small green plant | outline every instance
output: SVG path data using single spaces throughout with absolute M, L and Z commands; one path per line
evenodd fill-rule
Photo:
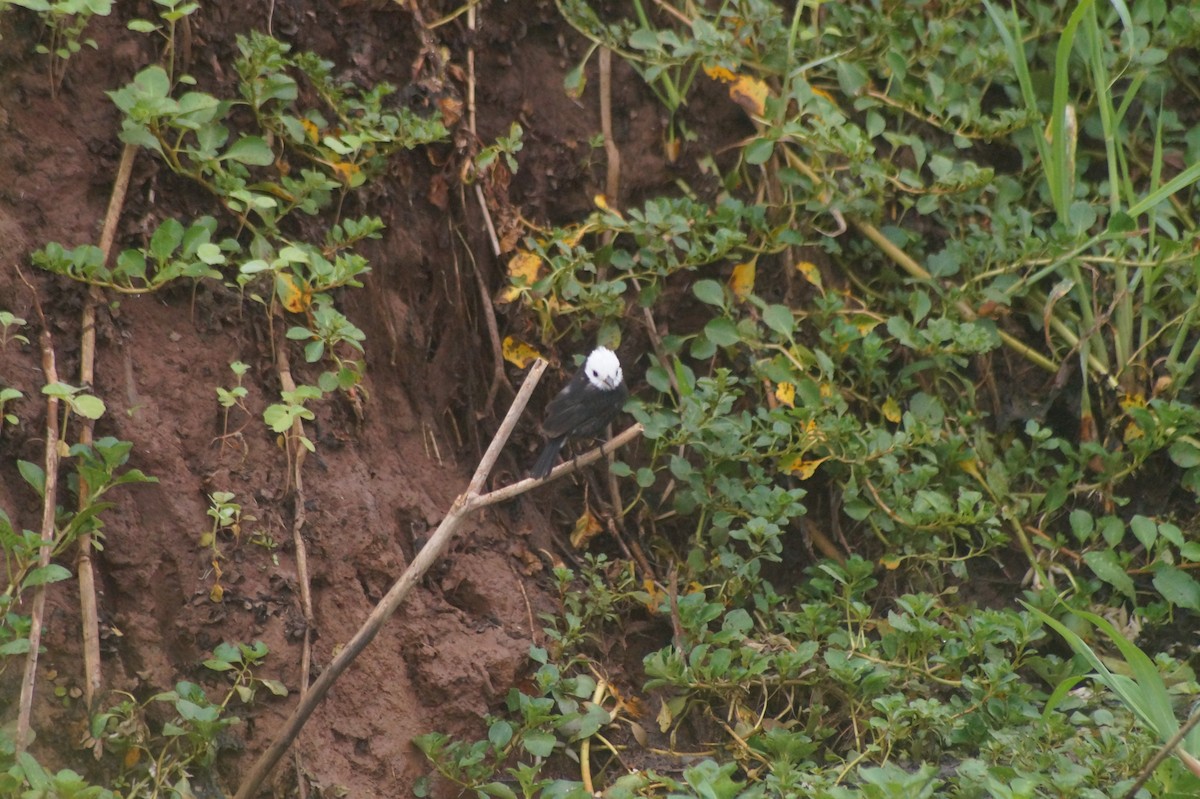
M 166 51 L 162 60 L 167 66 L 168 73 L 173 75 L 175 71 L 176 57 L 176 29 L 179 23 L 199 10 L 200 4 L 191 0 L 154 0 L 155 5 L 159 6 L 158 15 L 161 23 L 139 18 L 130 20 L 127 27 L 133 31 L 146 34 L 154 33 L 163 39 Z
M 611 712 L 596 702 L 597 680 L 585 674 L 569 677 L 549 661 L 546 651 L 534 647 L 529 654 L 540 666 L 532 678 L 536 689 L 530 694 L 513 687 L 509 692 L 506 705 L 512 721 L 491 717 L 486 739 L 472 742 L 454 739 L 442 733 L 430 733 L 416 737 L 413 742 L 425 755 L 440 775 L 465 791 L 473 791 L 478 797 L 531 797 L 545 794 L 583 799 L 591 795 L 578 783 L 547 779 L 540 774 L 546 762 L 555 752 L 595 737 L 612 722 Z M 427 795 L 430 787 L 426 779 L 417 785 L 418 795 Z M 510 786 L 513 782 L 520 789 L 519 795 Z
M 84 777 L 70 769 L 63 769 L 55 773 L 48 772 L 28 751 L 16 754 L 10 742 L 0 733 L 0 770 L 0 794 L 14 797 L 78 799 L 112 799 L 116 796 L 110 789 L 88 783 Z
M 230 730 L 242 720 L 230 712 L 233 699 L 247 706 L 257 700 L 261 688 L 280 698 L 289 692 L 281 682 L 258 675 L 269 650 L 260 640 L 252 645 L 222 643 L 202 665 L 211 672 L 225 676 L 228 686 L 221 701 L 214 702 L 200 685 L 185 681 L 178 682 L 173 690 L 157 693 L 142 702 L 127 693 L 122 701 L 91 718 L 89 747 L 99 743 L 118 764 L 111 784 L 123 797 L 153 798 L 189 795 L 212 783 L 212 769 L 222 752 L 238 749 Z
M 18 332 L 13 332 L 14 327 L 17 331 L 26 324 L 26 320 L 16 316 L 9 311 L 5 310 L 0 310 L 0 350 L 6 349 L 10 341 L 14 341 L 29 345 L 29 339 Z
M 490 170 L 500 157 L 503 157 L 505 165 L 510 173 L 516 174 L 519 166 L 515 155 L 523 148 L 523 128 L 515 121 L 510 127 L 509 133 L 505 136 L 499 136 L 494 144 L 484 148 L 474 157 L 473 164 L 476 174 L 485 174 Z
M 1059 683 L 1047 704 L 1047 713 L 1051 712 L 1077 684 L 1089 676 L 1112 692 L 1146 729 L 1164 744 L 1181 731 L 1174 703 L 1158 665 L 1144 652 L 1130 641 L 1109 621 L 1093 613 L 1068 607 L 1068 613 L 1102 633 L 1116 648 L 1121 660 L 1109 659 L 1121 667 L 1115 672 L 1109 669 L 1104 659 L 1079 635 L 1061 621 L 1025 602 L 1027 608 L 1062 637 L 1076 653 L 1093 670 L 1090 675 L 1072 675 Z M 1176 754 L 1200 784 L 1200 728 L 1193 728 L 1182 740 Z
M 297 419 L 307 421 L 314 419 L 316 415 L 304 405 L 307 401 L 321 398 L 324 394 L 319 387 L 308 385 L 300 385 L 293 391 L 281 391 L 282 403 L 276 403 L 269 406 L 264 410 L 263 419 L 270 429 L 290 441 L 294 435 L 298 443 L 311 452 L 315 452 L 315 444 L 302 434 L 293 434 L 293 426 Z
M 142 294 L 154 292 L 183 277 L 195 281 L 205 278 L 219 278 L 223 275 L 216 267 L 226 262 L 225 252 L 235 252 L 240 248 L 232 239 L 214 244 L 210 239 L 216 229 L 216 221 L 210 217 L 204 217 L 186 228 L 175 219 L 167 219 L 154 231 L 148 247 L 125 250 L 118 254 L 112 268 L 106 267 L 101 249 L 94 245 L 82 245 L 68 250 L 56 242 L 51 242 L 31 256 L 34 265 L 82 282 L 128 294 Z
M 217 398 L 222 410 L 222 432 L 219 438 L 223 450 L 225 445 L 231 438 L 241 440 L 241 436 L 244 426 L 232 432 L 229 429 L 229 416 L 232 409 L 239 408 L 248 418 L 251 414 L 244 402 L 249 390 L 243 385 L 243 378 L 249 369 L 248 365 L 240 361 L 235 361 L 230 364 L 230 368 L 235 378 L 235 383 L 231 388 L 216 387 Z
M 242 384 L 243 378 L 250 366 L 240 361 L 235 361 L 230 364 L 230 369 L 234 374 L 236 381 L 235 385 L 228 389 L 217 386 L 216 391 L 220 405 L 228 412 L 232 408 L 237 407 L 248 413 L 243 402 L 249 391 Z M 226 428 L 227 426 L 227 414 L 226 416 Z
M 5 411 L 5 407 L 8 403 L 21 398 L 25 395 L 16 389 L 9 387 L 4 387 L 0 389 L 0 433 L 2 433 L 4 424 L 15 426 L 19 423 L 18 417 L 13 413 Z
M 235 493 L 219 491 L 209 495 L 210 507 L 206 513 L 212 520 L 212 526 L 200 537 L 200 545 L 210 550 L 213 582 L 210 592 L 210 600 L 218 604 L 223 599 L 224 589 L 221 583 L 223 569 L 221 564 L 225 557 L 220 547 L 220 538 L 221 534 L 230 535 L 239 543 L 243 532 L 243 524 L 257 520 L 254 516 L 243 514 L 241 504 L 234 502 Z
M 5 0 L 0 5 L 0 11 L 7 6 L 23 7 L 40 15 L 49 34 L 49 43 L 36 45 L 36 52 L 50 56 L 49 67 L 51 92 L 56 95 L 64 80 L 69 59 L 85 46 L 96 49 L 96 41 L 83 35 L 93 16 L 109 16 L 113 6 L 113 0 Z
M 71 573 L 63 566 L 52 562 L 44 566 L 39 565 L 40 548 L 49 543 L 52 558 L 61 556 L 73 546 L 84 532 L 91 533 L 93 545 L 98 549 L 103 547 L 101 514 L 113 506 L 105 497 L 110 490 L 123 485 L 157 481 L 135 468 L 125 468 L 133 445 L 110 437 L 96 439 L 91 445 L 77 444 L 68 449 L 69 457 L 76 459 L 78 468 L 68 477 L 68 487 L 76 497 L 75 511 L 59 510 L 51 540 L 44 541 L 39 533 L 31 530 L 17 531 L 6 513 L 0 509 L 0 554 L 4 561 L 7 585 L 0 597 L 0 656 L 23 654 L 29 650 L 29 617 L 18 610 L 24 606 L 21 599 L 24 592 L 36 586 L 69 579 Z M 17 465 L 21 476 L 39 496 L 45 494 L 45 474 L 43 468 L 22 459 Z M 72 396 L 77 401 L 85 395 Z

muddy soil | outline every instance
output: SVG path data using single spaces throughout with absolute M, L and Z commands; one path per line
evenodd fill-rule
M 231 791 L 295 705 L 304 627 L 292 530 L 297 508 L 286 455 L 260 417 L 280 391 L 267 319 L 234 291 L 204 284 L 138 297 L 104 295 L 98 319 L 95 392 L 108 406 L 95 432 L 133 442 L 132 464 L 159 482 L 119 489 L 104 519 L 104 550 L 97 555 L 104 688 L 143 699 L 184 679 L 220 688 L 200 664 L 221 641 L 264 641 L 271 650 L 261 672 L 289 686 L 288 699 L 258 698 L 236 730 L 238 751 L 221 755 L 214 782 Z M 312 582 L 314 675 L 321 672 L 420 548 L 466 482 L 513 395 L 506 385 L 488 402 L 496 362 L 482 307 L 504 283 L 504 260 L 495 258 L 474 192 L 457 181 L 461 152 L 449 145 L 396 156 L 385 178 L 351 197 L 343 215 L 378 214 L 388 226 L 383 238 L 363 248 L 373 267 L 364 290 L 347 290 L 338 303 L 366 334 L 367 375 L 361 408 L 343 399 L 321 403 L 309 431 L 318 451 L 304 463 L 305 539 Z M 474 518 L 441 563 L 334 689 L 304 730 L 297 749 L 305 782 L 322 796 L 403 797 L 429 768 L 410 740 L 433 729 L 473 737 L 529 668 L 528 648 L 541 637 L 538 614 L 556 608 L 547 567 L 568 554 L 565 535 L 582 502 L 582 491 L 566 482 Z M 44 312 L 61 381 L 78 384 L 83 286 L 30 267 L 29 253 L 53 240 L 68 246 L 97 242 L 120 158 L 119 115 L 107 95 L 160 56 L 154 38 L 128 32 L 127 20 L 153 12 L 144 2 L 122 4 L 87 30 L 98 46 L 72 57 L 63 84 L 52 92 L 37 18 L 19 10 L 0 18 L 0 307 L 27 319 L 30 343 L 10 342 L 0 353 L 0 383 L 22 391 L 26 399 L 9 407 L 21 421 L 0 436 L 0 503 L 18 528 L 38 528 L 41 502 L 18 476 L 16 460 L 43 461 L 46 426 L 37 300 Z M 465 98 L 467 51 L 474 47 L 479 139 L 489 142 L 518 120 L 525 130 L 519 170 L 506 188 L 508 205 L 529 220 L 558 223 L 584 214 L 605 184 L 603 151 L 588 144 L 601 130 L 594 59 L 587 93 L 578 101 L 564 92 L 563 79 L 587 46 L 546 1 L 481 5 L 478 32 L 468 31 L 465 14 L 429 31 L 451 63 L 449 93 Z M 422 70 L 420 25 L 400 3 L 206 2 L 184 31 L 184 63 L 203 91 L 231 96 L 236 34 L 262 30 L 335 62 L 335 74 L 368 86 L 383 80 L 407 88 Z M 44 764 L 97 776 L 101 769 L 79 745 L 84 727 L 78 587 L 69 580 L 50 589 L 34 713 L 35 753 Z M 669 189 L 689 159 L 672 164 L 663 156 L 664 111 L 625 63 L 614 62 L 615 134 L 623 156 L 620 203 Z M 212 213 L 209 198 L 142 153 L 137 157 L 117 233 L 117 248 L 141 245 L 162 218 Z M 202 539 L 211 493 L 232 491 L 247 517 L 241 538 L 222 535 L 219 579 Z M 739 109 L 716 92 L 700 89 L 691 113 L 703 116 L 702 136 L 731 141 L 746 133 Z M 502 483 L 522 474 L 538 443 L 535 421 L 523 421 L 493 478 Z M 214 388 L 234 385 L 230 362 L 248 363 L 246 411 L 223 412 Z M 11 657 L 0 677 L 0 720 L 15 718 L 20 659 Z M 290 756 L 274 775 L 276 795 L 294 795 L 298 771 Z M 530 334 L 530 320 L 502 307 L 498 332 Z M 550 371 L 532 407 L 539 407 L 563 378 L 558 368 Z M 317 374 L 294 356 L 297 382 L 313 382 Z M 456 9 L 445 4 L 419 9 L 428 22 Z M 589 345 L 564 340 L 560 356 Z

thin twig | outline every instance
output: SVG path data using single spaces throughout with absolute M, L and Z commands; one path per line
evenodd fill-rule
M 486 282 L 467 241 L 462 239 L 465 251 L 471 262 L 471 268 L 474 274 L 484 317 L 492 347 L 494 366 L 492 379 L 486 399 L 478 418 L 489 418 L 500 386 L 507 385 L 511 393 L 513 389 L 508 380 L 504 365 L 503 349 L 495 312 Z M 499 256 L 498 245 L 493 236 L 494 255 Z M 466 207 L 464 198 L 463 207 L 465 213 Z
M 474 187 L 475 193 L 484 218 L 485 224 L 487 230 L 494 254 L 499 256 L 501 252 L 501 248 L 497 232 L 488 207 L 483 190 L 479 182 L 475 182 Z
M 59 399 L 53 395 L 47 395 L 47 413 L 44 455 L 44 476 L 41 536 L 43 542 L 39 549 L 39 568 L 49 566 L 55 533 L 55 515 L 57 492 L 59 453 Z M 41 636 L 47 586 L 43 582 L 35 590 L 30 616 L 29 650 L 21 684 L 18 717 L 15 739 L 16 752 L 23 752 L 31 742 L 31 714 Z M 32 293 L 34 306 L 41 324 L 40 343 L 46 384 L 58 383 L 58 379 L 51 333 L 36 291 L 18 267 L 18 274 Z
M 81 622 L 85 677 L 85 704 L 89 711 L 93 710 L 96 696 L 102 685 L 98 608 L 92 553 L 93 549 L 92 534 L 86 530 L 78 537 L 77 560 L 77 576 L 80 594 Z M 103 226 L 99 246 L 105 263 L 109 262 L 121 213 L 125 202 L 135 156 L 138 148 L 133 145 L 126 145 L 122 152 Z M 91 286 L 82 311 L 80 378 L 80 386 L 90 390 L 95 380 L 96 308 L 105 299 L 99 287 Z M 83 417 L 79 434 L 79 442 L 90 446 L 94 437 L 94 420 Z M 80 474 L 79 502 L 81 511 L 88 491 Z
M 599 85 L 601 124 L 606 156 L 606 200 L 611 208 L 619 208 L 620 164 L 620 152 L 615 141 L 612 124 L 611 81 L 611 69 L 612 51 L 603 46 L 599 52 Z
M 544 479 L 528 478 L 479 497 L 480 506 L 493 504 L 515 497 L 534 485 L 555 480 L 574 472 L 597 461 L 641 435 L 644 429 L 641 423 L 636 423 L 602 445 L 558 465 Z
M 308 450 L 300 443 L 305 434 L 302 420 L 296 416 L 286 444 L 292 454 L 291 460 L 292 469 L 290 480 L 293 486 L 293 517 L 292 532 L 302 611 L 305 620 L 302 644 L 299 696 L 302 703 L 307 693 L 311 669 L 312 629 L 315 622 L 312 604 L 306 545 L 302 534 L 306 521 L 305 496 L 302 467 Z M 276 347 L 277 368 L 283 392 L 292 392 L 297 389 L 290 368 L 287 343 L 281 331 Z M 307 794 L 300 754 L 297 749 L 295 756 L 298 789 L 302 799 Z

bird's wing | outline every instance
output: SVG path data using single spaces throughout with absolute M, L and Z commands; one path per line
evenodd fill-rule
M 577 384 L 574 380 L 548 404 L 545 421 L 542 426 L 543 432 L 550 437 L 569 435 L 592 436 L 602 431 L 623 405 L 629 394 L 624 384 L 610 392 L 602 391 L 589 385 L 584 379 Z
M 581 367 L 567 384 L 547 405 L 542 430 L 547 437 L 555 437 L 569 434 L 591 415 L 586 403 L 581 401 L 588 390 L 588 383 L 585 370 Z

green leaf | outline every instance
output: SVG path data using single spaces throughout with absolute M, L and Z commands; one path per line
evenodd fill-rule
M 794 318 L 791 311 L 787 306 L 780 304 L 770 304 L 763 311 L 763 321 L 771 329 L 782 336 L 791 338 L 794 328 Z
M 260 681 L 273 695 L 281 697 L 286 697 L 289 692 L 285 685 L 281 682 L 275 679 L 261 678 Z
M 584 701 L 585 713 L 578 719 L 578 723 L 571 740 L 581 740 L 593 736 L 600 730 L 608 726 L 612 720 L 612 716 L 605 708 L 591 701 Z
M 184 229 L 181 223 L 173 218 L 168 218 L 158 226 L 152 235 L 149 250 L 154 259 L 161 263 L 168 261 L 181 244 L 184 236 Z
M 1118 561 L 1115 553 L 1111 550 L 1100 550 L 1084 553 L 1084 560 L 1091 569 L 1100 579 L 1116 588 L 1132 600 L 1135 596 L 1135 588 L 1132 580 Z
M 80 394 L 71 401 L 74 411 L 85 418 L 93 420 L 99 419 L 105 412 L 106 408 L 104 403 L 100 398 L 87 394 Z
M 733 321 L 725 317 L 717 317 L 710 321 L 704 328 L 705 335 L 712 343 L 718 346 L 732 346 L 741 340 L 736 326 Z
M 1124 212 L 1119 211 L 1111 215 L 1108 224 L 1107 231 L 1110 236 L 1117 236 L 1131 232 L 1136 229 L 1136 222 L 1131 216 Z
M 1153 580 L 1154 587 L 1170 602 L 1174 605 L 1194 611 L 1200 612 L 1200 584 L 1186 572 L 1165 564 L 1156 568 Z
M 586 59 L 573 68 L 564 76 L 563 87 L 568 96 L 575 99 L 582 97 L 586 88 L 587 81 L 585 68 L 586 64 Z
M 1168 451 L 1169 456 L 1173 463 L 1181 468 L 1188 469 L 1200 465 L 1200 450 L 1189 441 L 1182 439 L 1177 439 L 1170 446 Z
M 1069 524 L 1077 540 L 1081 542 L 1086 542 L 1092 535 L 1094 531 L 1094 520 L 1091 514 L 1082 509 L 1074 509 L 1069 515 Z
M 243 136 L 233 143 L 221 158 L 237 161 L 244 164 L 260 166 L 267 166 L 273 163 L 275 159 L 275 155 L 264 139 L 258 136 Z
M 1142 545 L 1148 549 L 1152 549 L 1158 537 L 1157 525 L 1154 520 L 1139 514 L 1133 517 L 1130 521 L 1130 527 L 1134 534 Z
M 773 152 L 775 143 L 774 140 L 763 138 L 757 138 L 750 143 L 744 150 L 744 158 L 747 163 L 753 165 L 760 165 L 769 160 Z
M 30 650 L 30 640 L 27 638 L 19 638 L 0 645 L 0 656 L 6 656 L 27 654 Z
M 202 262 L 211 266 L 225 264 L 226 258 L 218 245 L 210 242 L 206 242 L 197 246 L 196 251 L 196 257 Z
M 264 422 L 276 433 L 281 433 L 285 432 L 291 428 L 293 419 L 289 407 L 281 404 L 272 404 L 265 409 L 263 415 Z
M 498 799 L 518 799 L 518 795 L 507 784 L 497 781 L 493 781 L 480 786 L 477 791 L 488 796 L 495 797 Z
M 48 565 L 31 570 L 22 582 L 21 589 L 63 581 L 71 577 L 71 572 L 58 564 L 48 564 Z
M 704 279 L 696 282 L 693 286 L 693 293 L 701 302 L 723 308 L 726 300 L 724 290 L 720 283 L 711 279 Z
M 526 733 L 522 740 L 522 746 L 531 756 L 544 758 L 548 757 L 552 754 L 556 740 L 555 736 L 549 733 L 534 730 Z
M 34 488 L 38 495 L 44 497 L 45 493 L 45 474 L 42 468 L 31 462 L 22 460 L 18 460 L 17 464 L 19 473 L 26 482 Z
M 509 722 L 502 720 L 498 720 L 489 727 L 488 734 L 488 739 L 495 748 L 499 750 L 504 748 L 511 740 L 513 736 L 513 727 Z

